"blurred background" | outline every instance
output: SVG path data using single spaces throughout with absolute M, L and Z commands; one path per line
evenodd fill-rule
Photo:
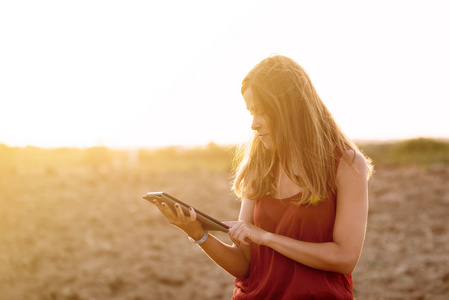
M 449 92 L 446 87 L 449 77 L 449 44 L 446 38 L 449 26 L 445 1 L 378 1 L 374 3 L 355 1 L 228 1 L 224 4 L 207 1 L 97 1 L 41 1 L 1 2 L 0 7 L 0 79 L 1 85 L 0 142 L 11 146 L 68 147 L 104 146 L 118 148 L 176 145 L 234 144 L 247 140 L 250 120 L 240 93 L 241 80 L 254 65 L 271 54 L 276 53 L 289 56 L 305 68 L 318 92 L 345 132 L 353 139 L 386 140 L 423 136 L 436 138 L 449 137 L 447 118 Z
M 232 296 L 233 278 L 214 264 L 178 230 L 169 225 L 142 196 L 148 191 L 166 191 L 223 220 L 232 220 L 238 217 L 239 201 L 231 192 L 233 156 L 238 145 L 247 141 L 251 133 L 250 118 L 240 94 L 241 80 L 254 65 L 274 52 L 291 57 L 306 69 L 319 94 L 343 129 L 375 163 L 376 172 L 370 183 L 370 207 L 367 237 L 360 262 L 354 274 L 355 296 L 361 299 L 449 299 L 449 226 L 446 220 L 449 209 L 449 125 L 447 120 L 449 67 L 447 35 L 449 26 L 444 1 L 378 1 L 374 3 L 355 1 L 228 1 L 224 4 L 210 1 L 78 1 L 0 2 L 0 248 L 0 294 L 3 299 L 228 299 Z M 217 233 L 226 243 L 228 236 Z

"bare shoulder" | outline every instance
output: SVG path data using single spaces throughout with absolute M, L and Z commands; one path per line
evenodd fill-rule
M 343 153 L 342 158 L 339 165 L 337 173 L 337 182 L 340 183 L 350 180 L 358 179 L 362 180 L 366 180 L 367 168 L 367 163 L 365 158 L 362 154 L 351 149 L 350 149 Z

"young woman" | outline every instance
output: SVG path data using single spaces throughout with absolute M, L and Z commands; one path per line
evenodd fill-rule
M 173 212 L 165 203 L 155 203 L 168 220 L 196 241 L 208 256 L 236 278 L 233 299 L 353 299 L 351 275 L 360 257 L 366 230 L 368 206 L 367 182 L 372 170 L 371 163 L 341 131 L 328 110 L 319 97 L 305 71 L 293 59 L 277 55 L 263 60 L 250 71 L 243 81 L 241 90 L 247 108 L 253 117 L 252 128 L 254 132 L 253 139 L 241 153 L 236 171 L 233 189 L 242 200 L 238 222 L 225 222 L 232 227 L 228 233 L 234 245 L 224 244 L 204 230 L 193 209 L 187 217 L 178 206 Z

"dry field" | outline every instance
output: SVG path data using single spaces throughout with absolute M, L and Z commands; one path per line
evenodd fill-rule
M 166 191 L 223 220 L 237 219 L 239 203 L 230 191 L 230 173 L 226 167 L 206 167 L 199 164 L 184 165 L 177 168 L 164 168 L 153 165 L 129 165 L 122 162 L 118 164 L 41 165 L 11 166 L 0 170 L 0 300 L 68 300 L 113 299 L 127 300 L 154 299 L 231 299 L 234 279 L 209 260 L 196 245 L 192 244 L 182 232 L 168 224 L 151 204 L 141 198 L 147 191 Z M 370 182 L 370 207 L 367 237 L 361 259 L 354 274 L 355 294 L 357 299 L 449 299 L 449 225 L 447 217 L 449 210 L 449 166 L 438 165 L 429 168 L 377 166 L 376 174 Z M 229 242 L 225 234 L 216 235 Z

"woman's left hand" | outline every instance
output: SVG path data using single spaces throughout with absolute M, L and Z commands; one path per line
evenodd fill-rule
M 263 245 L 269 233 L 250 223 L 240 220 L 231 227 L 229 231 L 229 235 L 231 239 L 235 245 L 240 246 L 241 244 L 245 245 L 249 245 L 251 243 L 255 243 L 259 245 Z

